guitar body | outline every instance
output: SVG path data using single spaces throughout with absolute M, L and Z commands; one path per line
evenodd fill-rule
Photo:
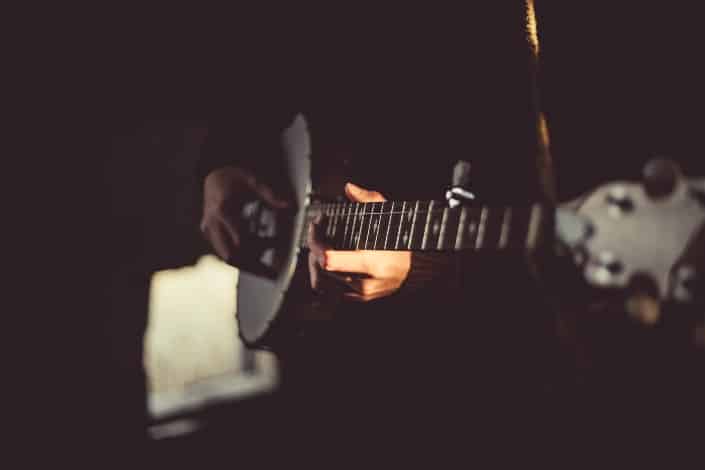
M 290 289 L 292 283 L 300 283 L 302 275 L 308 272 L 302 268 L 305 256 L 300 247 L 300 238 L 295 234 L 301 234 L 304 228 L 305 218 L 311 192 L 311 147 L 306 120 L 299 114 L 282 136 L 282 144 L 289 181 L 296 206 L 296 211 L 291 222 L 290 236 L 280 243 L 278 257 L 281 261 L 277 265 L 275 271 L 269 276 L 254 274 L 245 270 L 240 271 L 237 290 L 237 316 L 240 336 L 244 343 L 252 347 L 266 347 L 276 335 L 278 323 L 286 316 L 278 314 L 283 308 L 299 301 L 297 297 L 306 289 Z

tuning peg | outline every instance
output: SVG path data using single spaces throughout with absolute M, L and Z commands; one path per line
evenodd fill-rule
M 661 306 L 659 300 L 650 295 L 642 292 L 632 294 L 628 297 L 625 306 L 626 310 L 630 317 L 642 325 L 649 326 L 655 325 L 661 319 Z
M 625 304 L 625 309 L 630 317 L 642 325 L 647 326 L 652 326 L 658 323 L 662 316 L 661 302 L 658 293 L 658 287 L 656 283 L 650 276 L 643 274 L 636 274 L 631 278 L 627 289 L 628 293 Z
M 693 302 L 695 299 L 698 292 L 697 285 L 701 280 L 699 277 L 695 267 L 689 264 L 684 264 L 675 269 L 672 276 L 672 294 L 674 299 L 679 302 Z
M 607 287 L 616 285 L 618 280 L 624 275 L 625 268 L 623 263 L 619 260 L 615 254 L 609 251 L 602 251 L 588 261 L 585 272 L 589 281 L 596 286 Z
M 460 160 L 454 165 L 452 179 L 452 186 L 456 187 L 460 187 L 465 189 L 469 189 L 470 185 L 470 175 L 471 165 L 468 161 Z
M 467 203 L 475 199 L 475 195 L 470 190 L 470 172 L 471 166 L 469 162 L 460 160 L 454 166 L 452 178 L 452 187 L 446 191 L 445 197 L 450 207 L 452 208 L 464 203 Z
M 658 199 L 666 197 L 672 194 L 682 179 L 682 173 L 679 167 L 674 161 L 661 158 L 657 158 L 649 161 L 644 168 L 643 173 L 645 192 L 653 199 Z

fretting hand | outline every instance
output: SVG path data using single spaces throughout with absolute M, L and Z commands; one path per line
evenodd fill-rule
M 311 284 L 314 290 L 320 290 L 322 286 L 321 277 L 326 276 L 334 278 L 342 282 L 353 291 L 344 293 L 344 297 L 350 300 L 364 302 L 391 295 L 399 289 L 408 276 L 411 264 L 411 251 L 377 251 L 367 250 L 339 251 L 330 249 L 316 234 L 316 227 L 312 226 L 308 234 L 309 252 L 309 268 Z M 386 200 L 380 193 L 362 188 L 348 182 L 345 186 L 345 193 L 352 202 L 366 203 L 371 202 L 382 202 Z

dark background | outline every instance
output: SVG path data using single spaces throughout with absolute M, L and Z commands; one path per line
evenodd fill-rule
M 701 130 L 705 100 L 699 18 L 695 9 L 684 2 L 616 2 L 598 1 L 577 3 L 539 1 L 536 5 L 541 49 L 539 84 L 542 110 L 547 114 L 559 201 L 570 199 L 606 181 L 620 178 L 639 179 L 644 163 L 656 155 L 674 158 L 690 176 L 705 174 L 705 142 Z M 130 181 L 129 194 L 114 196 L 115 213 L 128 218 L 141 210 L 148 214 L 153 240 L 159 240 L 183 254 L 204 249 L 194 241 L 188 221 L 197 219 L 197 200 L 187 197 L 197 184 L 192 178 L 199 141 L 207 134 L 208 119 L 219 119 L 241 106 L 265 108 L 280 99 L 286 91 L 272 84 L 302 66 L 324 73 L 335 61 L 335 51 L 320 47 L 337 27 L 350 28 L 363 13 L 358 10 L 302 22 L 300 29 L 280 27 L 276 14 L 253 30 L 233 25 L 233 37 L 211 38 L 198 13 L 183 34 L 172 36 L 167 25 L 143 24 L 145 35 L 122 34 L 114 38 L 113 49 L 106 49 L 108 69 L 106 96 L 112 106 L 97 115 L 106 120 L 113 144 L 108 165 L 108 186 L 114 195 Z M 394 34 L 394 25 L 382 12 L 365 18 Z M 448 28 L 475 27 L 470 16 L 465 24 L 449 20 Z M 172 118 L 188 115 L 203 117 L 199 122 Z M 156 255 L 169 265 L 168 255 Z M 457 61 L 473 61 L 458 54 Z M 356 47 L 351 38 L 345 47 Z M 157 234 L 179 234 L 168 238 Z M 493 45 L 486 44 L 489 55 Z
M 265 89 L 267 73 L 282 73 L 282 68 L 265 58 L 281 52 L 280 43 L 296 36 L 268 34 L 276 27 L 274 19 L 259 31 L 241 27 L 241 21 L 263 25 L 241 13 L 233 16 L 238 21 L 225 25 L 207 21 L 197 11 L 187 20 L 177 20 L 166 10 L 155 15 L 124 11 L 94 21 L 90 34 L 79 34 L 59 45 L 47 29 L 40 43 L 50 62 L 33 76 L 21 119 L 30 114 L 30 124 L 15 135 L 23 152 L 11 160 L 27 163 L 33 171 L 8 171 L 8 178 L 19 186 L 17 200 L 30 202 L 19 223 L 35 263 L 42 268 L 44 291 L 41 300 L 29 291 L 25 297 L 40 305 L 23 311 L 40 312 L 51 343 L 69 351 L 68 358 L 42 354 L 40 372 L 43 383 L 52 382 L 51 392 L 39 387 L 38 400 L 49 404 L 48 411 L 103 410 L 104 403 L 94 386 L 83 379 L 86 370 L 99 370 L 105 346 L 105 330 L 98 314 L 107 306 L 102 281 L 116 264 L 144 271 L 189 264 L 207 249 L 196 231 L 198 185 L 193 172 L 207 122 L 232 106 L 233 90 Z M 549 124 L 560 201 L 569 199 L 601 183 L 616 178 L 638 178 L 643 164 L 654 155 L 674 157 L 690 175 L 705 175 L 703 125 L 703 89 L 701 21 L 695 7 L 679 2 L 539 2 L 537 6 L 541 52 L 540 89 Z M 108 41 L 95 42 L 95 32 L 107 25 Z M 70 325 L 66 334 L 54 334 L 53 323 Z M 98 411 L 85 421 L 94 424 L 108 418 Z M 286 12 L 272 12 L 268 18 L 286 18 Z M 394 21 L 387 23 L 390 33 L 394 32 Z M 471 14 L 465 25 L 473 27 Z M 43 106 L 28 109 L 36 101 Z M 29 63 L 37 58 L 28 52 Z M 33 280 L 37 270 L 27 273 Z M 96 352 L 86 359 L 86 351 Z M 60 29 L 70 30 L 67 22 Z

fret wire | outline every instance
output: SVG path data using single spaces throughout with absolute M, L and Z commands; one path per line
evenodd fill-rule
M 399 226 L 396 240 L 395 245 L 395 250 L 399 248 L 399 242 L 403 225 L 404 215 L 404 213 L 406 209 L 406 201 L 403 202 L 402 210 L 402 214 L 399 221 Z
M 502 225 L 499 241 L 499 248 L 504 248 L 507 244 L 510 227 L 511 220 L 512 216 L 512 210 L 510 206 L 504 209 Z
M 369 219 L 365 241 L 364 246 L 365 249 L 369 248 L 368 247 L 370 231 L 371 231 L 372 225 L 374 218 L 374 204 L 376 203 L 369 203 L 370 207 L 370 211 L 367 215 Z M 364 215 L 363 218 L 365 217 Z
M 344 237 L 345 223 L 344 225 L 345 215 L 346 206 L 345 204 L 341 202 L 338 207 L 338 220 L 336 228 L 336 231 L 340 232 L 342 230 L 343 232 L 342 237 Z M 339 240 L 341 239 L 341 235 L 337 235 L 337 239 Z M 338 226 L 339 224 L 339 228 L 338 230 Z
M 350 225 L 350 217 L 352 213 L 352 204 L 346 204 L 348 210 L 347 213 L 346 221 L 345 226 L 341 248 L 345 248 L 347 239 L 348 237 L 348 229 Z
M 384 208 L 384 202 L 380 202 L 380 214 L 377 223 L 375 233 L 375 239 L 373 243 L 373 249 L 377 249 L 377 243 L 381 226 L 381 215 Z M 373 219 L 371 224 L 374 223 L 374 217 Z
M 331 227 L 331 239 L 335 238 L 336 229 L 337 205 L 333 202 L 331 209 L 331 216 L 332 220 Z
M 350 220 L 349 224 L 350 228 L 349 233 L 346 244 L 344 247 L 346 249 L 350 249 L 352 245 L 352 241 L 354 236 L 354 229 L 356 221 L 356 203 L 351 203 L 349 210 L 349 220 Z
M 475 248 L 478 249 L 482 248 L 482 243 L 484 235 L 486 219 L 487 219 L 487 207 L 482 207 L 481 211 L 479 224 L 477 228 L 477 234 L 475 242 Z
M 458 229 L 456 237 L 455 246 L 455 250 L 460 250 L 462 247 L 463 239 L 466 229 L 465 225 L 467 216 L 467 207 L 463 206 L 461 209 L 460 217 L 459 218 Z
M 355 209 L 353 218 L 353 222 L 351 228 L 351 233 L 349 243 L 350 241 L 349 246 L 348 248 L 352 249 L 353 248 L 353 244 L 355 241 L 355 227 L 357 222 L 357 218 L 359 210 L 359 203 L 355 203 Z
M 387 244 L 390 230 L 392 223 L 394 205 L 394 201 L 392 201 L 388 224 L 387 227 L 386 236 L 385 234 L 384 248 L 386 251 L 387 247 Z M 380 217 L 380 222 L 381 220 L 381 215 Z
M 300 237 L 300 241 L 299 248 L 303 249 L 308 248 L 308 236 L 313 220 L 312 210 L 308 210 L 304 217 L 304 221 L 302 227 L 302 232 Z
M 411 248 L 414 231 L 415 226 L 419 207 L 420 201 L 416 201 L 413 218 L 408 242 L 407 249 Z
M 365 225 L 366 217 L 368 212 L 367 212 L 369 208 L 367 203 L 361 203 L 362 210 L 359 214 L 359 226 L 358 230 L 359 232 L 357 236 L 356 249 L 360 249 L 361 241 L 362 241 L 362 249 L 364 249 L 364 242 L 362 239 L 363 232 Z
M 539 227 L 541 220 L 542 216 L 542 212 L 540 207 L 538 204 L 534 204 L 531 209 L 527 236 L 526 243 L 527 248 L 530 249 L 534 247 L 538 234 Z
M 343 220 L 341 219 L 342 236 L 340 240 L 341 245 L 336 244 L 336 247 L 342 247 L 342 244 L 344 244 L 346 235 L 347 225 L 347 219 L 345 219 L 345 224 L 343 224 Z M 341 217 L 345 218 L 346 209 L 345 205 L 341 205 Z
M 430 223 L 433 210 L 433 206 L 435 201 L 431 201 L 429 205 L 428 212 L 425 223 L 421 246 L 421 249 L 425 251 L 428 237 L 428 232 L 430 227 Z
M 358 250 L 359 248 L 359 244 L 362 233 L 362 229 L 364 222 L 365 211 L 365 207 L 364 203 L 358 203 L 362 208 L 362 212 L 357 214 L 360 218 L 360 221 L 357 234 L 355 237 L 356 240 L 355 245 L 355 249 Z
M 340 228 L 342 228 L 342 218 L 344 215 L 344 205 L 341 203 L 337 203 L 336 206 L 335 212 L 334 233 L 334 237 L 336 241 L 340 239 Z
M 336 213 L 337 213 L 335 226 L 335 230 L 336 234 L 335 235 L 336 239 L 340 239 L 339 232 L 339 227 L 342 228 L 342 220 L 344 216 L 345 205 L 342 203 L 338 203 L 337 206 Z
M 442 251 L 443 247 L 443 240 L 445 236 L 447 220 L 448 218 L 449 207 L 448 209 L 447 207 L 443 209 L 443 214 L 441 222 L 441 226 L 439 235 L 437 243 L 437 249 Z
M 330 221 L 328 225 L 330 228 L 330 236 L 332 239 L 333 235 L 333 206 L 332 204 L 328 204 L 328 217 Z

